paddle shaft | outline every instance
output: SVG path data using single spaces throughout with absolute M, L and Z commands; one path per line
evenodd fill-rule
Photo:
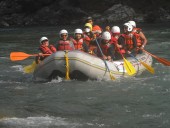
M 27 57 L 36 56 L 40 56 L 37 54 L 26 54 L 28 55 L 23 55 L 17 57 Z M 42 56 L 48 56 L 52 54 L 50 54 L 42 54 Z
M 143 51 L 155 58 L 155 59 L 166 66 L 170 66 L 170 61 L 167 60 L 163 58 L 157 57 L 159 56 L 154 55 L 147 51 L 143 49 Z
M 100 46 L 97 40 L 96 38 L 96 40 L 97 44 L 100 51 L 102 55 L 103 57 L 104 55 Z M 105 59 L 103 59 L 106 66 L 109 72 L 110 72 L 110 70 L 107 64 Z
M 110 76 L 112 80 L 115 79 L 111 74 L 111 72 L 109 68 L 105 59 L 103 59 L 104 62 L 106 67 L 110 74 Z M 96 38 L 96 42 L 102 56 L 104 56 L 104 55 L 100 46 Z
M 133 54 L 129 53 L 129 55 L 139 62 L 140 62 Z

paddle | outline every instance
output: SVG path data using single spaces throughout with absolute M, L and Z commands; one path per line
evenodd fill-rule
M 69 73 L 70 73 L 69 60 L 68 55 L 68 51 L 66 49 L 65 53 L 64 58 L 65 56 L 66 66 L 66 73 L 65 78 L 66 80 L 70 80 Z
M 23 70 L 25 73 L 33 73 L 37 65 L 35 61 L 33 61 L 33 63 L 29 65 L 24 67 Z
M 119 52 L 121 55 L 124 61 L 124 66 L 129 76 L 130 75 L 134 75 L 136 72 L 136 71 L 133 65 L 127 60 L 125 58 L 121 52 L 119 48 L 120 47 L 117 47 L 119 51 Z
M 115 80 L 115 78 L 112 74 L 109 68 L 105 59 L 103 59 L 104 62 L 106 67 L 109 72 L 111 80 Z M 96 42 L 99 49 L 102 55 L 103 57 L 104 55 L 98 42 L 96 38 Z
M 17 61 L 26 59 L 31 56 L 38 56 L 38 54 L 29 54 L 22 52 L 12 52 L 11 51 L 10 56 L 11 61 Z M 48 56 L 52 54 L 50 54 L 41 54 L 44 56 Z
M 167 60 L 163 58 L 157 57 L 159 56 L 154 55 L 147 51 L 143 49 L 142 50 L 147 53 L 153 57 L 158 61 L 166 66 L 170 66 L 170 61 Z
M 154 68 L 153 68 L 147 64 L 137 59 L 133 54 L 129 53 L 129 55 L 139 62 L 152 74 L 154 74 L 155 73 Z

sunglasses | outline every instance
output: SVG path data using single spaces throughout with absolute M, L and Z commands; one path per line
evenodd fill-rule
M 61 37 L 67 37 L 67 35 L 61 35 Z

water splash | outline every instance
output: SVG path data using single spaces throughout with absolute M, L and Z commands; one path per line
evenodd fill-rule
M 54 127 L 58 126 L 70 128 L 74 128 L 80 126 L 81 126 L 81 124 L 68 121 L 67 120 L 66 118 L 56 117 L 52 117 L 46 116 L 44 117 L 35 117 L 19 118 L 14 117 L 12 118 L 2 118 L 0 121 L 0 126 L 6 127 L 9 128 L 19 127 L 30 128 L 30 127 L 33 128 L 41 128 Z

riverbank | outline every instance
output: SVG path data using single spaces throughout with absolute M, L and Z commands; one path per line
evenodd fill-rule
M 0 27 L 19 26 L 30 26 L 63 25 L 83 24 L 88 16 L 92 16 L 96 24 L 110 23 L 121 22 L 125 22 L 129 20 L 134 20 L 137 22 L 155 23 L 160 22 L 166 22 L 170 21 L 170 14 L 169 5 L 170 5 L 167 1 L 155 2 L 153 4 L 151 0 L 149 0 L 145 3 L 139 1 L 137 2 L 133 0 L 129 1 L 122 0 L 121 2 L 116 0 L 109 0 L 111 1 L 105 0 L 101 1 L 93 0 L 92 1 L 88 0 L 62 0 L 58 1 L 52 0 L 12 0 L 14 1 L 6 0 L 2 0 L 0 3 Z M 150 5 L 148 8 L 148 4 Z

